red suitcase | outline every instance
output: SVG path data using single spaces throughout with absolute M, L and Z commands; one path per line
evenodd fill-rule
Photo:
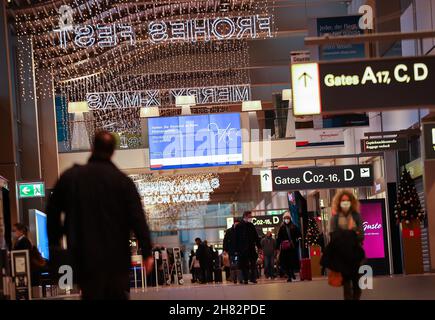
M 300 256 L 300 280 L 302 281 L 306 281 L 304 280 L 310 281 L 312 280 L 311 263 L 311 259 L 309 258 L 302 258 L 302 244 L 300 240 L 299 254 Z
M 306 281 L 304 280 L 310 281 L 312 280 L 311 265 L 311 259 L 307 258 L 302 258 L 300 261 L 300 280 L 302 281 Z

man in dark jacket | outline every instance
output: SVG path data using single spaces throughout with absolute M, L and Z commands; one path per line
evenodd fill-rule
M 230 258 L 235 256 L 236 252 L 236 245 L 235 230 L 240 221 L 236 220 L 235 219 L 233 226 L 230 228 L 226 230 L 225 235 L 223 241 L 223 250 L 227 252 L 229 254 Z
M 201 283 L 205 283 L 209 282 L 210 276 L 209 263 L 211 258 L 210 254 L 210 250 L 207 245 L 203 242 L 202 242 L 200 238 L 195 238 L 195 242 L 198 247 L 196 251 L 196 256 L 199 261 L 200 265 L 201 275 Z
M 236 218 L 234 222 L 232 227 L 226 230 L 223 242 L 223 250 L 228 254 L 230 261 L 230 275 L 231 279 L 236 285 L 238 278 L 240 278 L 239 274 L 238 265 L 238 260 L 236 244 L 236 228 L 240 221 Z
M 260 239 L 257 232 L 255 227 L 252 222 L 252 213 L 249 211 L 245 211 L 243 215 L 243 219 L 237 226 L 235 230 L 236 236 L 236 250 L 238 254 L 239 258 L 239 269 L 241 270 L 243 281 L 246 285 L 248 282 L 248 278 L 250 278 L 250 282 L 257 283 L 256 278 L 257 273 L 256 268 L 256 264 L 258 256 L 256 251 L 256 247 L 261 251 L 261 246 Z
M 111 161 L 116 145 L 115 137 L 106 131 L 96 133 L 92 154 L 87 164 L 83 166 L 76 165 L 65 172 L 58 181 L 53 192 L 50 197 L 47 208 L 48 235 L 51 252 L 50 258 L 56 259 L 56 254 L 60 253 L 60 244 L 62 237 L 66 234 L 68 259 L 72 265 L 74 281 L 80 285 L 83 299 L 127 299 L 129 290 L 129 272 L 131 264 L 131 256 L 129 246 L 130 232 L 134 231 L 139 243 L 147 272 L 151 272 L 153 262 L 149 231 L 139 195 L 133 181 L 120 171 Z M 65 213 L 65 223 L 62 222 L 61 212 Z

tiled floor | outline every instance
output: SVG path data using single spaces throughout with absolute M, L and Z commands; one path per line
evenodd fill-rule
M 131 293 L 131 299 L 136 300 L 144 299 L 149 300 L 260 300 L 342 300 L 342 289 L 330 287 L 325 279 L 314 279 L 313 281 L 305 282 L 296 281 L 288 284 L 285 280 L 260 280 L 258 284 L 250 284 L 246 285 L 234 284 L 187 285 L 180 286 L 174 285 L 170 287 L 148 288 L 143 293 L 141 288 L 137 290 L 133 289 Z M 373 290 L 364 290 L 362 299 L 377 300 L 406 300 L 410 299 L 425 300 L 435 300 L 435 274 L 430 275 L 408 276 L 378 277 L 374 278 L 373 285 Z

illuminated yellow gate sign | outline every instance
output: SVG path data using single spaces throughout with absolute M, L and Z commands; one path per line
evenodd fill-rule
M 294 111 L 295 115 L 303 115 L 351 112 L 358 111 L 362 112 L 417 108 L 422 107 L 435 107 L 435 56 L 430 56 L 419 57 L 384 59 L 360 60 L 333 62 L 309 63 L 292 65 L 292 78 Z

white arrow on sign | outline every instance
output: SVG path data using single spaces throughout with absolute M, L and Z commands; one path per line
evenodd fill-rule
M 264 170 L 261 170 L 260 172 L 261 186 L 261 191 L 264 192 L 272 192 L 272 170 L 268 169 Z
M 27 194 L 31 191 L 30 190 L 27 186 L 23 188 L 22 191 L 25 195 L 29 195 Z

